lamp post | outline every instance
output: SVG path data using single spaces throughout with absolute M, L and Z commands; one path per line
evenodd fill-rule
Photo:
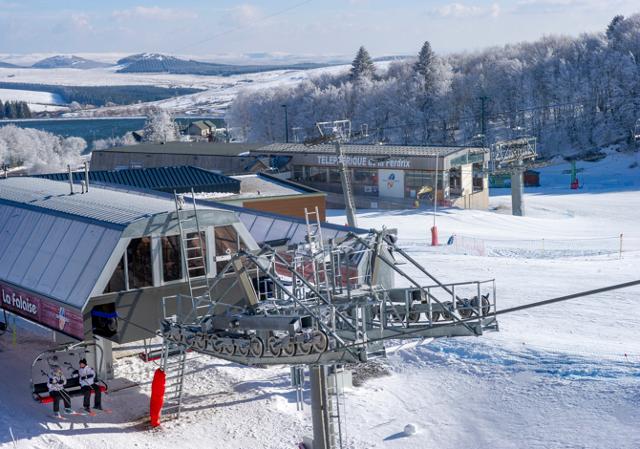
M 433 213 L 433 225 L 431 229 L 431 238 L 432 246 L 438 246 L 438 233 L 436 223 L 437 204 L 438 186 L 438 155 L 436 152 L 435 167 L 435 175 L 434 190 Z
M 284 110 L 285 124 L 285 143 L 289 143 L 289 136 L 288 117 L 288 108 L 286 104 L 283 104 L 282 106 Z

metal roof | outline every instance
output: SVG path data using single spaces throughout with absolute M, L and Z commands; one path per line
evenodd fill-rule
M 147 225 L 155 217 L 175 210 L 174 198 L 170 194 L 92 186 L 88 193 L 70 195 L 69 183 L 37 178 L 16 177 L 0 180 L 0 279 L 16 286 L 53 299 L 81 310 L 88 300 L 106 265 L 123 237 L 131 229 L 142 225 L 143 232 L 148 232 Z M 200 208 L 202 212 L 211 211 L 206 217 L 223 220 L 228 219 L 237 220 L 236 215 L 208 205 Z
M 155 143 L 146 143 L 112 148 L 101 150 L 94 150 L 94 152 L 111 152 L 153 154 L 172 154 L 187 155 L 210 156 L 238 156 L 243 153 L 249 152 L 265 146 L 260 144 L 231 143 L 189 142 L 168 142 L 163 144 Z
M 89 182 L 97 182 L 135 187 L 170 192 L 176 191 L 180 193 L 190 192 L 192 187 L 198 192 L 226 192 L 239 193 L 241 184 L 239 180 L 196 167 L 190 166 L 180 166 L 176 167 L 164 167 L 129 169 L 119 170 L 89 171 Z M 36 177 L 68 182 L 68 173 L 55 173 L 51 174 L 34 175 Z M 84 172 L 73 172 L 73 178 L 75 182 L 81 182 L 84 178 Z
M 198 204 L 213 206 L 217 208 L 235 212 L 238 217 L 248 230 L 256 242 L 260 245 L 273 242 L 284 242 L 287 246 L 306 242 L 307 230 L 306 223 L 304 219 L 251 209 L 210 200 L 197 200 Z M 341 238 L 346 237 L 349 232 L 357 234 L 366 234 L 368 230 L 360 228 L 353 228 L 322 221 L 321 227 L 324 240 Z
M 125 190 L 91 187 L 87 194 L 80 194 L 80 185 L 75 185 L 76 194 L 70 195 L 70 187 L 68 183 L 44 179 L 25 177 L 14 177 L 0 180 L 0 204 L 7 204 L 35 210 L 41 210 L 100 223 L 118 227 L 122 229 L 137 220 L 157 214 L 174 211 L 175 207 L 174 201 L 170 198 L 130 193 Z
M 447 146 L 414 146 L 390 145 L 342 144 L 342 150 L 345 155 L 404 156 L 427 157 L 433 157 L 437 156 L 442 157 L 464 151 L 470 151 L 485 152 L 485 148 L 477 147 Z M 289 143 L 275 143 L 252 151 L 250 152 L 255 155 L 262 154 L 274 154 L 278 153 L 289 154 L 301 153 L 322 154 L 335 154 L 335 146 L 332 144 L 323 144 L 311 146 L 307 146 L 303 144 Z
M 102 271 L 119 241 L 122 231 L 96 224 L 71 219 L 41 211 L 0 203 L 0 246 L 3 250 L 0 256 L 0 279 L 80 309 L 84 306 Z

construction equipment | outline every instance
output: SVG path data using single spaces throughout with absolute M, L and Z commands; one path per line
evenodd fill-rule
M 426 195 L 431 200 L 433 200 L 433 196 L 428 194 L 431 194 L 434 190 L 432 186 L 422 186 L 418 191 L 416 194 L 416 198 L 414 202 L 414 207 L 419 209 L 420 205 L 420 200 L 422 200 Z

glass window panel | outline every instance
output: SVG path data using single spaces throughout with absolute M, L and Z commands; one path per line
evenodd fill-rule
M 152 265 L 151 254 L 151 237 L 142 237 L 144 238 L 132 239 L 127 249 L 127 266 L 129 282 L 129 288 L 132 289 L 147 287 L 153 285 Z
M 358 184 L 376 186 L 377 188 L 378 180 L 378 169 L 354 169 L 352 173 L 353 173 L 352 178 L 354 184 Z
M 340 173 L 337 169 L 333 168 L 329 170 L 329 182 L 332 183 L 341 183 Z
M 293 168 L 293 179 L 299 181 L 305 180 L 304 179 L 304 167 L 300 165 L 294 165 Z
M 205 274 L 206 266 L 206 257 L 207 252 L 206 243 L 206 235 L 204 231 L 201 231 L 199 240 L 197 232 L 187 234 L 187 255 L 189 271 L 189 276 L 193 277 L 202 276 Z
M 221 272 L 231 258 L 231 256 L 240 250 L 246 250 L 246 246 L 239 237 L 234 227 L 232 226 L 221 226 L 215 228 L 216 266 L 217 273 Z M 238 249 L 238 243 L 240 243 L 240 247 Z
M 312 182 L 327 183 L 327 169 L 323 167 L 309 167 L 308 170 L 309 175 L 308 180 Z
M 173 236 L 161 237 L 163 277 L 164 282 L 176 281 L 182 279 L 182 257 L 180 245 L 180 239 L 178 235 Z
M 125 284 L 125 276 L 124 257 L 120 259 L 120 260 L 113 273 L 111 278 L 108 283 L 103 293 L 110 293 L 122 291 L 126 290 L 127 288 Z

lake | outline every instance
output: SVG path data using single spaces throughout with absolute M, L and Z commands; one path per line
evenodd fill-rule
M 27 128 L 33 128 L 45 131 L 66 137 L 80 137 L 86 140 L 90 149 L 93 141 L 96 140 L 122 136 L 128 132 L 143 129 L 146 118 L 142 117 L 133 117 L 131 118 L 76 118 L 71 119 L 67 118 L 45 119 L 11 120 L 0 120 L 0 127 L 9 124 L 13 124 L 20 127 Z M 196 120 L 205 119 L 211 120 L 219 126 L 224 126 L 223 120 L 219 118 L 205 117 L 179 117 L 175 120 L 182 126 Z

